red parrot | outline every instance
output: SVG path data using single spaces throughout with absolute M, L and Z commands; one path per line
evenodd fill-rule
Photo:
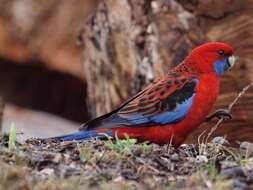
M 159 144 L 167 144 L 171 143 L 176 147 L 182 144 L 188 135 L 202 123 L 215 117 L 226 116 L 230 117 L 230 114 L 224 110 L 220 110 L 207 117 L 218 95 L 220 79 L 224 72 L 234 65 L 235 61 L 234 51 L 232 47 L 227 44 L 219 42 L 210 42 L 202 45 L 192 50 L 186 58 L 178 65 L 168 71 L 167 75 L 154 81 L 137 94 L 109 113 L 96 118 L 85 123 L 83 128 L 78 132 L 67 135 L 52 138 L 64 141 L 77 140 L 82 140 L 92 138 L 103 138 L 105 133 L 108 136 L 123 138 L 128 137 L 137 139 L 139 141 L 147 141 Z

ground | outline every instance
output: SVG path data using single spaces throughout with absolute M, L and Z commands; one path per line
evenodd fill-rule
M 2 136 L 0 148 L 0 189 L 23 189 L 27 190 L 32 189 L 55 189 L 59 190 L 66 189 L 103 189 L 107 190 L 112 189 L 193 189 L 197 190 L 208 189 L 223 190 L 230 189 L 253 189 L 253 169 L 252 144 L 245 142 L 241 144 L 239 148 L 233 148 L 223 137 L 217 137 L 210 143 L 201 143 L 194 145 L 183 145 L 177 149 L 175 149 L 169 145 L 159 146 L 160 145 L 146 143 L 138 144 L 135 139 L 118 140 L 114 141 L 110 140 L 105 141 L 93 140 L 82 142 L 64 142 L 44 141 L 36 139 L 31 139 L 21 145 L 14 142 L 15 136 L 10 135 L 8 136 Z

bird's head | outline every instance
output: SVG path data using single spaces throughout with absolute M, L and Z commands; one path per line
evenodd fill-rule
M 190 69 L 191 70 L 200 74 L 205 73 L 211 73 L 220 76 L 224 74 L 224 72 L 233 66 L 236 60 L 236 57 L 234 56 L 234 52 L 233 48 L 229 45 L 224 43 L 218 42 L 211 42 L 198 46 L 197 48 L 193 49 L 191 53 L 188 56 L 185 61 L 186 64 Z

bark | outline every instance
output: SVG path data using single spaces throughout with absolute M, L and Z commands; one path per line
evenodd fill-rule
M 196 29 L 196 20 L 192 14 L 183 9 L 181 5 L 174 1 L 168 1 L 168 3 L 161 3 L 164 1 L 156 1 L 144 0 L 140 1 L 128 0 L 114 1 L 116 0 L 109 0 L 101 3 L 96 12 L 90 19 L 85 30 L 84 39 L 85 37 L 85 59 L 84 63 L 85 69 L 85 75 L 88 86 L 88 101 L 90 105 L 90 110 L 93 115 L 99 115 L 107 112 L 138 91 L 146 84 L 154 79 L 166 73 L 169 67 L 173 66 L 181 61 L 182 59 L 192 47 L 203 41 L 203 36 L 201 31 Z
M 88 87 L 88 101 L 90 109 L 93 116 L 102 114 L 108 112 L 130 96 L 138 91 L 155 78 L 167 72 L 168 68 L 173 67 L 182 60 L 191 48 L 205 41 L 221 41 L 229 43 L 234 46 L 238 55 L 242 57 L 240 61 L 232 71 L 226 74 L 222 80 L 221 89 L 221 94 L 215 108 L 226 107 L 243 87 L 251 81 L 253 76 L 251 73 L 253 67 L 251 63 L 252 58 L 253 28 L 253 21 L 252 5 L 251 1 L 221 0 L 211 0 L 203 1 L 193 0 L 189 1 L 183 0 L 174 1 L 150 0 L 143 0 L 139 1 L 129 0 L 110 0 L 100 3 L 95 13 L 90 17 L 89 21 L 85 26 L 85 31 L 83 35 L 85 43 L 84 59 L 85 75 Z M 253 132 L 250 128 L 253 123 L 252 91 L 233 109 L 234 120 L 225 123 L 225 125 L 218 130 L 216 134 L 227 134 L 234 139 L 240 129 L 247 131 L 240 140 L 250 136 L 248 132 Z M 205 125 L 198 131 L 189 138 L 188 142 L 196 141 L 196 136 L 202 132 L 204 127 L 210 127 L 214 124 Z

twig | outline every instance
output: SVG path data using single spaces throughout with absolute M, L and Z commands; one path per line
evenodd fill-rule
M 239 100 L 247 91 L 247 90 L 253 86 L 253 80 L 251 83 L 244 87 L 241 91 L 233 101 L 233 102 L 230 103 L 228 107 L 228 111 L 231 112 L 231 111 L 234 106 Z M 206 144 L 207 142 L 210 137 L 219 126 L 224 120 L 224 118 L 220 118 L 222 119 L 219 119 L 217 123 L 216 123 L 214 127 L 211 128 L 210 132 L 209 132 L 205 142 Z

